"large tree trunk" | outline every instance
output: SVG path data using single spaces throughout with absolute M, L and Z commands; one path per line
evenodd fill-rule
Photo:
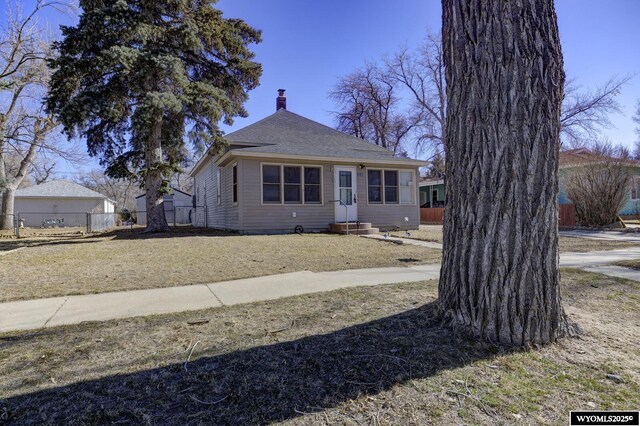
M 163 183 L 162 166 L 163 160 L 161 138 L 162 121 L 158 120 L 154 125 L 145 148 L 145 160 L 147 168 L 145 178 L 146 209 L 147 225 L 145 232 L 163 232 L 169 230 L 165 215 L 164 209 L 162 189 Z
M 7 186 L 2 194 L 2 207 L 0 211 L 0 229 L 6 230 L 13 229 L 14 223 L 14 208 L 15 188 L 11 186 Z
M 551 342 L 569 333 L 571 328 L 561 305 L 558 262 L 558 172 L 560 112 L 564 81 L 563 62 L 553 0 L 443 0 L 443 41 L 447 92 L 446 157 L 446 196 L 443 263 L 439 287 L 439 304 L 445 319 L 470 331 L 474 336 L 505 345 L 526 346 Z

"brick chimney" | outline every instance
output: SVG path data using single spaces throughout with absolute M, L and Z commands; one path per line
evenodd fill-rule
M 280 110 L 281 109 L 287 109 L 286 106 L 286 102 L 285 89 L 278 89 L 278 96 L 276 100 L 276 111 Z

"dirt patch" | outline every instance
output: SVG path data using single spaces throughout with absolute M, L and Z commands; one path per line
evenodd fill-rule
M 0 257 L 0 301 L 49 297 L 208 283 L 307 270 L 315 272 L 376 267 L 401 266 L 440 262 L 440 251 L 407 245 L 400 246 L 366 238 L 325 234 L 248 236 L 211 231 L 181 230 L 176 232 L 151 235 L 123 231 L 97 236 L 82 238 L 39 241 L 31 241 L 30 248 Z
M 638 353 L 640 349 L 640 288 L 637 283 L 566 269 L 562 274 L 566 306 L 571 318 L 579 322 L 586 332 L 580 339 L 569 339 L 533 352 L 512 352 L 471 340 L 433 321 L 433 304 L 438 284 L 434 281 L 359 288 L 211 310 L 55 328 L 33 334 L 17 333 L 0 336 L 0 419 L 7 423 L 34 424 L 82 423 L 235 424 L 282 422 L 296 424 L 462 424 L 565 423 L 570 409 L 635 410 L 640 404 Z M 607 374 L 621 375 L 622 384 L 607 379 Z

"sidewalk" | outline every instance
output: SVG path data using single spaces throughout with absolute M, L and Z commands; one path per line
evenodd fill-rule
M 247 303 L 358 286 L 369 286 L 439 278 L 440 264 L 430 264 L 408 267 L 375 268 L 315 273 L 306 271 L 215 283 L 155 289 L 83 295 L 0 303 L 0 332 L 46 328 L 89 321 L 102 321 L 139 316 L 195 310 Z M 579 268 L 594 272 L 640 281 L 640 271 L 616 267 L 597 267 L 623 260 L 640 259 L 640 247 L 627 249 L 582 253 L 561 253 L 559 266 Z M 421 241 L 401 239 L 408 243 L 422 246 Z
M 376 268 L 317 273 L 306 271 L 215 283 L 155 289 L 72 296 L 10 302 L 0 304 L 0 332 L 45 328 L 78 323 L 86 321 L 102 321 L 139 316 L 195 310 L 260 301 L 358 286 L 368 286 L 439 278 L 440 264 L 430 264 L 408 267 Z

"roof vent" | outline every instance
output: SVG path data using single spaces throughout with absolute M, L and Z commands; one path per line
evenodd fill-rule
M 285 89 L 278 89 L 278 96 L 276 100 L 276 111 L 280 110 L 281 109 L 287 109 L 286 106 L 286 102 Z

